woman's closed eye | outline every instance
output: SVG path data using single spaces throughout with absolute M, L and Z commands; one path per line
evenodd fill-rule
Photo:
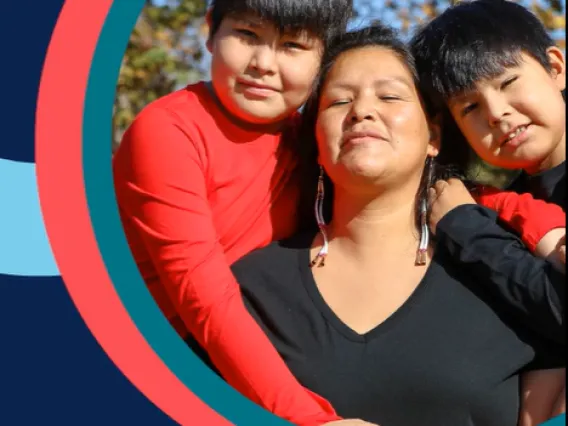
M 339 99 L 332 101 L 329 102 L 329 107 L 335 107 L 343 105 L 345 105 L 351 102 L 351 100 L 347 98 L 342 98 L 344 99 Z
M 333 96 L 326 96 L 322 97 L 321 104 L 322 109 L 326 109 L 343 105 L 345 105 L 351 102 L 351 98 L 348 96 L 344 95 L 340 95 L 340 96 L 335 95 Z
M 384 101 L 397 101 L 402 99 L 401 96 L 392 94 L 390 95 L 380 95 L 379 98 L 380 99 Z

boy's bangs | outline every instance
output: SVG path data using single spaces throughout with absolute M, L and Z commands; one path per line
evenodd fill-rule
M 290 33 L 296 35 L 300 35 L 305 33 L 323 39 L 325 39 L 330 27 L 332 28 L 340 24 L 337 20 L 336 15 L 329 9 L 330 1 L 314 0 L 307 1 L 305 0 L 243 0 L 236 3 L 232 8 L 229 14 L 239 16 L 252 14 L 273 25 L 282 33 Z
M 452 52 L 435 60 L 432 67 L 431 82 L 433 91 L 439 95 L 444 102 L 457 95 L 474 90 L 476 83 L 497 77 L 507 69 L 521 64 L 522 58 L 520 49 L 513 50 L 502 48 L 479 46 L 480 43 L 473 42 L 470 46 L 465 47 L 459 52 Z

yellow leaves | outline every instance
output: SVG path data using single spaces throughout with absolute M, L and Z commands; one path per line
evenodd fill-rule
M 437 15 L 437 12 L 435 6 L 431 3 L 433 2 L 424 2 L 421 7 L 422 12 L 425 16 L 428 21 Z
M 198 34 L 202 37 L 205 38 L 208 36 L 209 32 L 209 26 L 204 18 L 201 23 L 198 30 Z
M 411 22 L 409 10 L 406 8 L 401 8 L 398 13 L 398 18 L 401 24 L 401 28 L 403 32 L 407 32 L 409 30 Z
M 543 23 L 547 29 L 552 30 L 561 29 L 565 28 L 565 15 L 557 13 L 554 9 L 550 8 L 544 8 L 538 4 L 534 4 L 532 8 L 535 13 Z

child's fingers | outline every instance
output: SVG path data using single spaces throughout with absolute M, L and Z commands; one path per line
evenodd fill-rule
M 566 247 L 567 246 L 563 245 L 559 247 L 558 251 L 560 260 L 565 264 L 566 262 Z

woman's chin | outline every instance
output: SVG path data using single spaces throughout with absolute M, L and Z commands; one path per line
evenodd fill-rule
M 349 174 L 355 177 L 368 180 L 373 182 L 380 178 L 387 172 L 388 168 L 384 161 L 378 161 L 374 159 L 367 159 L 369 158 L 358 161 L 349 162 L 349 163 L 345 165 L 347 170 Z

